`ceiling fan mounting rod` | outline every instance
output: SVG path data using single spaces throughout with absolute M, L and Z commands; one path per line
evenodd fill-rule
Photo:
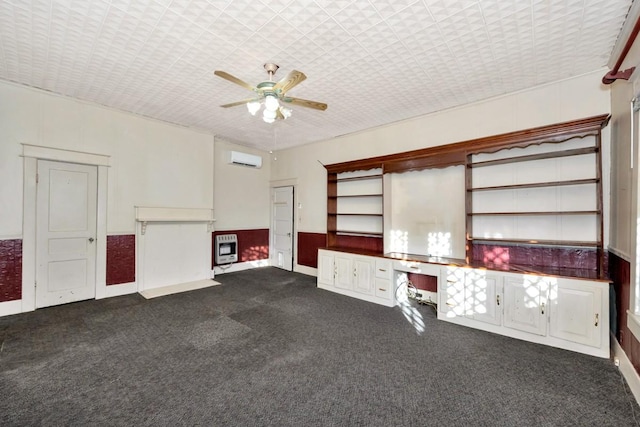
M 271 80 L 272 80 L 273 75 L 275 74 L 279 67 L 277 64 L 269 63 L 265 63 L 264 66 L 265 69 L 268 73 L 270 81 Z

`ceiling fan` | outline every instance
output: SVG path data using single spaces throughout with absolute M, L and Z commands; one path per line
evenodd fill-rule
M 300 71 L 294 70 L 278 82 L 273 81 L 273 77 L 280 66 L 272 63 L 265 63 L 264 67 L 269 76 L 269 80 L 259 83 L 255 87 L 236 77 L 223 71 L 216 70 L 214 74 L 231 82 L 243 87 L 256 93 L 255 97 L 232 103 L 221 105 L 221 107 L 226 108 L 246 104 L 250 113 L 254 116 L 264 103 L 263 120 L 268 123 L 272 123 L 277 119 L 287 119 L 291 114 L 291 110 L 285 106 L 289 104 L 325 111 L 328 105 L 324 103 L 287 96 L 286 93 L 291 89 L 306 79 L 306 75 Z M 284 105 L 280 105 L 281 101 Z

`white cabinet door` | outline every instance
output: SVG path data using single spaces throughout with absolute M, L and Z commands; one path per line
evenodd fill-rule
M 467 270 L 466 279 L 466 296 L 467 316 L 476 320 L 490 324 L 499 325 L 502 323 L 502 308 L 503 304 L 502 287 L 502 277 L 495 274 L 489 273 L 485 270 L 476 270 Z
M 511 276 L 504 278 L 504 326 L 510 328 L 527 332 L 539 335 L 546 335 L 547 315 L 547 309 L 546 305 L 548 289 L 548 279 L 541 277 L 526 275 L 513 277 Z
M 439 299 L 439 309 L 447 318 L 458 317 L 465 317 L 475 320 L 496 325 L 500 325 L 502 321 L 502 278 L 498 275 L 489 273 L 485 270 L 460 268 L 456 267 L 444 267 L 441 272 L 440 287 L 438 291 Z
M 358 292 L 369 295 L 374 294 L 374 259 L 367 257 L 354 256 L 353 261 L 354 274 L 353 289 Z
M 351 290 L 354 276 L 354 272 L 352 260 L 353 255 L 345 254 L 340 254 L 336 253 L 334 257 L 335 272 L 336 272 L 335 276 L 334 285 L 339 288 L 349 290 Z
M 597 347 L 601 346 L 601 331 L 603 326 L 602 297 L 602 290 L 584 281 L 576 281 L 558 278 L 558 282 L 551 287 L 549 302 L 550 308 L 550 335 L 565 340 Z
M 335 269 L 334 264 L 334 253 L 322 250 L 319 250 L 318 255 L 318 282 L 327 285 L 333 286 L 334 284 Z

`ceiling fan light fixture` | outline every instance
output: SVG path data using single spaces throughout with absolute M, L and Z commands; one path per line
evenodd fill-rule
M 284 119 L 288 119 L 292 114 L 292 110 L 289 108 L 281 106 L 280 108 L 279 106 L 279 110 L 282 115 Z
M 255 116 L 255 115 L 259 110 L 261 106 L 261 103 L 258 101 L 252 101 L 248 103 L 247 104 L 247 108 L 251 115 Z
M 271 111 L 275 112 L 277 111 L 279 107 L 279 103 L 277 97 L 276 97 L 272 95 L 267 95 L 265 98 L 265 109 Z
M 288 91 L 306 79 L 306 75 L 300 71 L 292 70 L 287 76 L 276 82 L 272 79 L 279 66 L 272 63 L 268 63 L 263 66 L 269 75 L 269 80 L 258 83 L 255 87 L 234 76 L 218 69 L 214 73 L 215 75 L 251 91 L 254 92 L 254 97 L 246 100 L 222 105 L 220 106 L 224 108 L 234 107 L 239 105 L 246 104 L 248 110 L 251 115 L 255 116 L 264 103 L 263 120 L 268 123 L 273 123 L 278 120 L 288 119 L 292 114 L 292 110 L 279 102 L 281 101 L 286 104 L 292 104 L 323 111 L 327 109 L 327 105 L 323 103 L 297 98 L 293 98 L 286 95 Z
M 263 119 L 268 119 L 275 120 L 277 116 L 277 115 L 276 111 L 272 111 L 265 108 L 265 109 L 263 112 Z

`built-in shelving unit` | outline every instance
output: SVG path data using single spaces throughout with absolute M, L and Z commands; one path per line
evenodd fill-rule
M 559 247 L 566 248 L 576 247 L 593 249 L 601 262 L 603 250 L 602 183 L 600 168 L 600 134 L 580 135 L 560 143 L 541 143 L 517 150 L 505 149 L 492 153 L 469 154 L 467 161 L 466 195 L 467 235 L 469 246 L 477 243 Z M 603 270 L 603 265 L 599 264 L 598 268 Z
M 601 161 L 601 132 L 608 122 L 608 114 L 578 120 L 402 153 L 328 165 L 327 248 L 371 249 L 370 239 L 382 240 L 384 233 L 383 175 L 464 165 L 464 188 L 450 188 L 451 192 L 465 192 L 465 245 L 467 262 L 478 260 L 473 248 L 484 251 L 486 246 L 512 245 L 522 248 L 550 248 L 560 254 L 571 252 L 597 259 L 594 276 L 601 277 L 604 273 L 603 200 Z M 353 238 L 346 247 L 342 236 Z M 556 265 L 548 267 L 569 268 L 573 266 Z M 387 203 L 394 201 L 391 194 Z
M 352 236 L 382 239 L 383 235 L 383 213 L 382 168 L 376 168 L 362 171 L 350 171 L 339 173 L 329 173 L 328 190 L 328 239 L 336 245 L 338 236 Z

